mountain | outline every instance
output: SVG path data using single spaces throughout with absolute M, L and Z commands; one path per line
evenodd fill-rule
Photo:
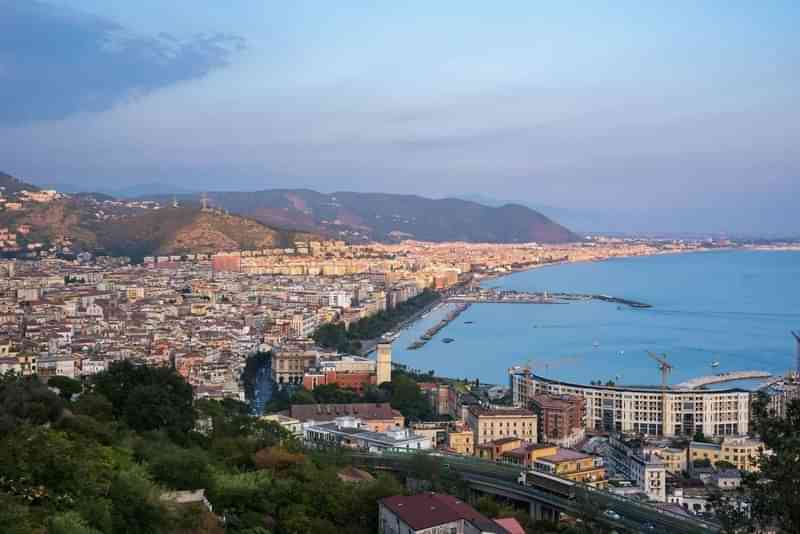
M 219 251 L 284 247 L 297 240 L 321 239 L 316 235 L 270 227 L 254 219 L 225 213 L 219 210 L 203 210 L 196 206 L 166 207 L 139 202 L 123 201 L 104 194 L 82 193 L 70 196 L 60 196 L 48 202 L 24 202 L 22 210 L 0 210 L 0 227 L 6 227 L 19 234 L 19 244 L 23 246 L 34 243 L 69 245 L 72 250 L 80 251 L 84 250 L 102 254 L 124 255 L 139 261 L 143 256 L 193 253 L 211 253 Z M 37 189 L 6 174 L 0 174 L 0 187 L 6 187 L 6 197 L 11 189 L 33 191 Z M 27 233 L 19 232 L 18 228 L 28 226 Z
M 39 187 L 23 182 L 11 175 L 1 172 L 0 173 L 0 187 L 5 195 L 18 193 L 23 190 L 32 191 L 40 191 Z
M 409 238 L 427 241 L 455 241 L 509 243 L 530 242 L 555 243 L 577 240 L 577 235 L 538 212 L 518 204 L 509 204 L 493 207 L 455 198 L 431 199 L 413 195 L 343 192 L 325 194 L 305 189 L 278 189 L 252 192 L 214 192 L 207 195 L 212 205 L 250 217 L 269 225 L 291 227 L 351 240 L 396 241 Z M 197 202 L 198 195 L 177 197 L 186 201 Z M 168 196 L 150 197 L 166 202 Z

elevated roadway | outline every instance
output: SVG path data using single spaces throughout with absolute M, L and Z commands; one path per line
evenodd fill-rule
M 416 457 L 420 454 L 434 458 L 440 463 L 441 468 L 455 472 L 475 491 L 499 496 L 528 504 L 532 516 L 537 519 L 555 518 L 562 512 L 577 518 L 591 516 L 592 520 L 611 528 L 633 532 L 654 532 L 687 534 L 719 532 L 719 527 L 715 524 L 659 508 L 646 503 L 582 485 L 577 485 L 574 500 L 536 487 L 517 484 L 520 467 L 446 454 L 403 453 L 389 454 L 368 454 L 362 453 L 353 455 L 354 462 L 374 468 L 402 472 L 413 472 Z M 607 510 L 612 510 L 621 516 L 616 520 L 603 514 Z
M 694 389 L 710 385 L 742 380 L 755 379 L 768 379 L 772 377 L 771 373 L 763 371 L 737 371 L 735 372 L 728 372 L 694 378 L 671 387 L 675 389 Z

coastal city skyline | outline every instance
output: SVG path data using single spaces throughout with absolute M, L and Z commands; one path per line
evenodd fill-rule
M 416 2 L 393 7 L 357 2 L 344 6 L 246 1 L 222 8 L 211 2 L 124 2 L 4 0 L 2 55 L 16 60 L 3 62 L 0 98 L 16 104 L 5 107 L 0 122 L 2 170 L 39 185 L 111 190 L 152 183 L 181 190 L 256 190 L 268 188 L 310 188 L 326 193 L 341 191 L 412 193 L 432 197 L 479 195 L 552 208 L 551 216 L 573 210 L 580 231 L 680 232 L 727 232 L 786 236 L 797 234 L 792 198 L 800 196 L 796 106 L 798 45 L 792 23 L 798 16 L 796 3 L 779 1 L 755 8 L 712 2 L 651 6 L 633 2 L 590 5 L 508 3 L 503 10 L 478 4 Z M 53 78 L 32 91 L 31 81 L 45 73 Z M 48 39 L 25 40 L 27 31 L 46 32 Z
M 800 224 L 800 140 L 798 2 L 603 2 L 422 2 L 210 0 L 0 0 L 0 451 L 0 534 L 797 534 L 800 530 Z

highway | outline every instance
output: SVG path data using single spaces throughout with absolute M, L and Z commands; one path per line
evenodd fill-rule
M 613 529 L 634 532 L 674 533 L 687 534 L 719 532 L 719 527 L 715 524 L 661 509 L 646 503 L 585 486 L 577 486 L 576 499 L 570 499 L 533 487 L 517 484 L 520 467 L 454 455 L 431 453 L 426 455 L 437 459 L 443 468 L 457 472 L 475 490 L 539 505 L 558 510 L 574 517 L 586 517 L 588 510 L 594 521 Z M 417 453 L 370 454 L 358 453 L 353 455 L 354 461 L 368 466 L 399 471 L 408 471 L 412 466 L 413 461 Z M 617 521 L 603 514 L 607 510 L 612 510 L 621 516 Z

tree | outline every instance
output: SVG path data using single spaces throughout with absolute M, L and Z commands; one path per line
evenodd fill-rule
M 693 436 L 692 440 L 696 442 L 705 443 L 712 443 L 712 440 L 705 436 L 703 432 L 701 431 L 697 431 Z
M 106 397 L 111 402 L 113 415 L 122 419 L 134 430 L 143 431 L 165 429 L 174 433 L 186 433 L 194 427 L 194 415 L 192 387 L 172 369 L 160 367 L 136 366 L 126 360 L 113 363 L 108 370 L 94 376 L 94 391 Z
M 68 401 L 72 399 L 74 395 L 78 394 L 82 391 L 83 387 L 81 382 L 72 378 L 64 376 L 54 376 L 48 380 L 47 386 L 59 389 L 59 394 L 63 399 Z
M 710 499 L 716 517 L 720 524 L 722 534 L 735 534 L 752 532 L 754 527 L 753 520 L 750 511 L 750 500 L 744 488 L 740 487 L 731 492 L 717 492 L 713 494 Z
M 432 415 L 432 409 L 430 404 L 421 391 L 415 381 L 405 374 L 400 372 L 395 372 L 388 387 L 391 393 L 391 406 L 399 411 L 408 419 L 412 421 L 429 419 Z
M 191 404 L 191 388 L 188 389 L 188 399 L 179 394 L 172 394 L 162 386 L 153 384 L 138 386 L 132 390 L 126 401 L 123 412 L 123 418 L 130 427 L 139 432 L 163 429 L 180 432 L 188 432 L 194 426 L 194 414 Z
M 788 403 L 785 417 L 781 418 L 768 411 L 768 400 L 764 394 L 759 394 L 752 404 L 754 430 L 761 438 L 770 454 L 761 454 L 759 461 L 760 474 L 745 475 L 743 483 L 752 501 L 752 515 L 755 521 L 765 526 L 773 525 L 785 532 L 800 532 L 800 490 L 797 482 L 800 478 L 800 418 L 800 400 L 794 400 Z
M 167 521 L 167 514 L 160 502 L 158 490 L 141 470 L 131 469 L 117 473 L 110 486 L 108 495 L 113 503 L 112 523 L 114 534 L 155 534 L 161 532 Z
M 724 460 L 720 460 L 715 463 L 714 466 L 717 470 L 730 469 L 736 469 L 736 466 L 732 463 L 728 461 Z
M 110 422 L 113 418 L 113 407 L 110 401 L 104 396 L 98 393 L 90 392 L 86 392 L 79 397 L 72 405 L 72 410 L 74 413 L 91 417 L 100 422 Z
M 21 377 L 14 375 L 5 378 L 0 384 L 0 436 L 14 431 L 19 425 L 28 424 L 36 425 L 55 422 L 60 418 L 63 410 L 63 400 L 43 384 L 35 377 Z
M 81 515 L 75 512 L 65 512 L 52 517 L 49 522 L 48 529 L 48 534 L 102 534 L 96 529 L 91 527 L 86 520 L 81 517 Z

